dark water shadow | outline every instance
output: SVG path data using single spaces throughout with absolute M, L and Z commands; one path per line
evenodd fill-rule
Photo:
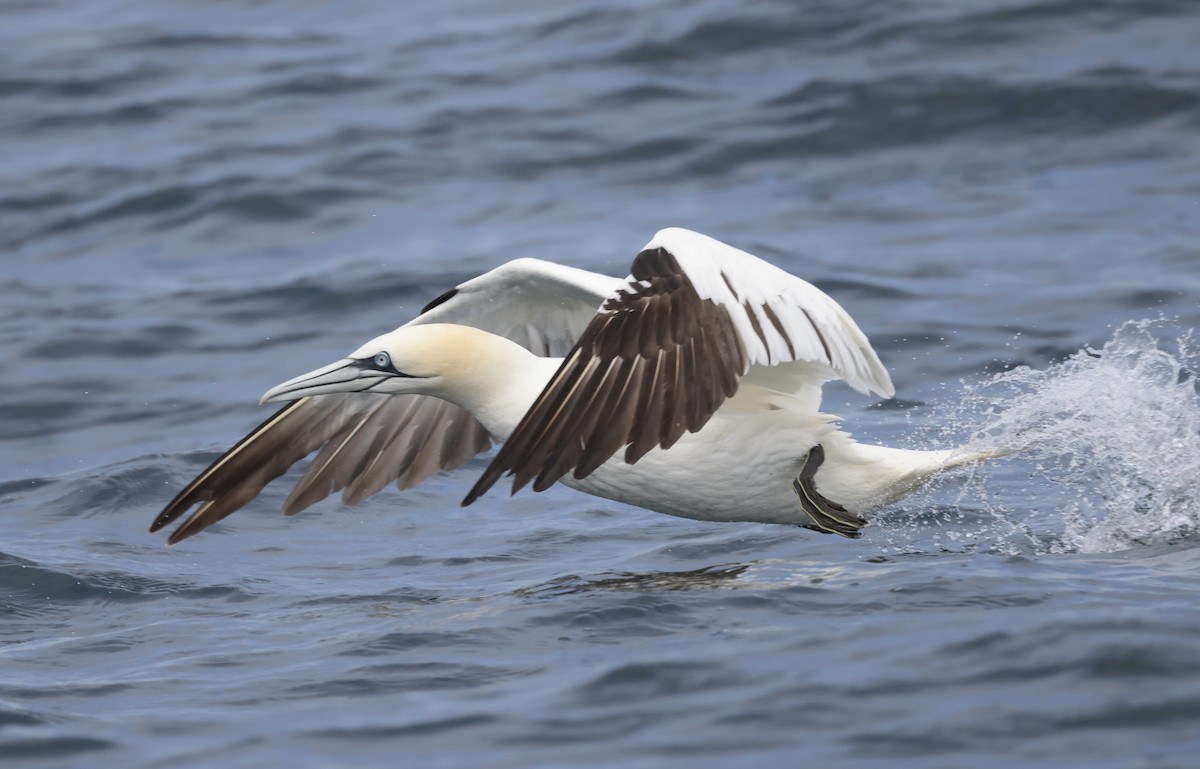
M 584 577 L 577 575 L 566 575 L 532 587 L 513 591 L 513 595 L 526 597 L 547 598 L 593 592 L 648 592 L 726 589 L 751 567 L 753 563 L 711 566 L 689 571 L 673 572 L 625 573 L 601 577 Z

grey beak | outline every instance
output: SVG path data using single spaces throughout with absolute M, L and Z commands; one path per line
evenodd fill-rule
M 344 359 L 327 366 L 311 371 L 280 384 L 267 391 L 260 399 L 260 403 L 294 400 L 304 397 L 331 393 L 352 392 L 367 390 L 384 380 L 390 378 L 389 374 L 361 366 L 361 362 L 353 359 Z

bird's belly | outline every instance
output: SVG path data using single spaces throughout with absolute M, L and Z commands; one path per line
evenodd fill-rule
M 626 464 L 619 453 L 585 479 L 563 478 L 564 485 L 594 495 L 677 516 L 709 521 L 745 521 L 797 524 L 807 521 L 791 485 L 814 438 L 793 430 L 760 431 L 744 426 L 710 423 L 700 433 L 684 435 L 671 449 L 650 451 L 635 464 Z

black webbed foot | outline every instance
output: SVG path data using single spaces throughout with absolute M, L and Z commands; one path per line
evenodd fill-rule
M 827 533 L 832 533 L 851 538 L 861 537 L 861 528 L 867 524 L 867 520 L 856 514 L 850 512 L 843 506 L 826 498 L 816 490 L 814 480 L 816 472 L 823 463 L 825 457 L 823 447 L 818 444 L 811 449 L 798 475 L 792 485 L 799 498 L 802 510 L 812 518 L 813 524 L 800 524 L 804 527 Z

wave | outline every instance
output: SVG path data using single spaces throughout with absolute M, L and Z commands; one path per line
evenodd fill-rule
M 1196 375 L 1200 358 L 1192 330 L 1173 336 L 1169 320 L 1126 321 L 1101 348 L 1086 347 L 1041 371 L 1024 366 L 1000 374 L 967 389 L 947 422 L 954 431 L 970 425 L 970 449 L 1017 453 L 1019 468 L 1028 473 L 1029 483 L 997 484 L 992 468 L 975 468 L 960 501 L 962 508 L 983 514 L 955 536 L 962 542 L 1046 553 L 1110 553 L 1142 546 L 1178 544 L 1200 533 L 1200 407 Z M 1006 499 L 1014 490 L 1022 500 L 1019 514 Z

